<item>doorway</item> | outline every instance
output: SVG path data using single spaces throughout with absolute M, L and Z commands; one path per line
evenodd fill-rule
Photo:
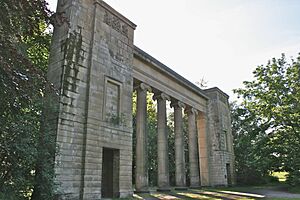
M 102 167 L 102 176 L 101 193 L 102 198 L 118 198 L 119 196 L 119 150 L 115 149 L 103 148 Z
M 232 179 L 230 167 L 230 165 L 228 162 L 226 165 L 227 179 L 227 185 L 230 186 L 232 185 L 232 180 L 231 182 Z

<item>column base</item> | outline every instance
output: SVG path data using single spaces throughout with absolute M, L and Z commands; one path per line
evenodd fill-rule
M 143 194 L 150 193 L 150 191 L 148 190 L 140 190 L 138 191 L 134 191 L 135 194 Z
M 188 190 L 188 188 L 183 186 L 182 187 L 178 186 L 179 187 L 176 187 L 173 189 L 183 191 L 184 190 Z
M 190 186 L 189 189 L 201 189 L 201 186 Z
M 160 192 L 168 192 L 172 190 L 169 188 L 158 188 L 157 191 Z

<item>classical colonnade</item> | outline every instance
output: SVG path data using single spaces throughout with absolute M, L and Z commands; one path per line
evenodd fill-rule
M 200 187 L 200 175 L 198 154 L 196 118 L 198 111 L 193 107 L 186 105 L 182 102 L 174 99 L 162 92 L 154 92 L 153 100 L 157 101 L 157 132 L 158 172 L 158 190 L 169 190 L 170 186 L 169 179 L 169 174 L 168 147 L 167 134 L 166 129 L 167 119 L 166 100 L 171 101 L 171 106 L 174 110 L 174 121 L 175 143 L 176 187 L 178 189 L 186 189 L 186 184 L 185 164 L 184 147 L 183 124 L 183 116 L 182 112 L 185 111 L 188 115 L 188 141 L 189 153 L 190 187 Z M 147 109 L 147 93 L 152 91 L 150 86 L 144 83 L 139 83 L 139 85 L 135 88 L 137 92 L 137 103 L 136 126 L 136 167 L 135 182 L 136 192 L 148 192 L 148 177 L 147 154 L 147 135 L 146 131 Z

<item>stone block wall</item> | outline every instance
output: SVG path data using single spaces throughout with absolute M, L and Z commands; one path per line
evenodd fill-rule
M 227 95 L 217 88 L 213 88 L 202 91 L 179 75 L 149 56 L 147 58 L 139 57 L 144 61 L 150 58 L 156 62 L 149 67 L 149 62 L 145 62 L 138 70 L 133 68 L 134 57 L 134 47 L 133 42 L 135 25 L 101 0 L 58 0 L 57 12 L 53 18 L 55 25 L 49 63 L 48 78 L 60 92 L 59 99 L 53 97 L 52 102 L 58 107 L 58 112 L 51 113 L 52 130 L 56 131 L 56 138 L 59 151 L 55 158 L 55 168 L 59 199 L 102 199 L 102 192 L 109 194 L 102 186 L 104 168 L 113 175 L 107 183 L 112 185 L 113 197 L 126 197 L 132 195 L 132 107 L 133 77 L 152 86 L 156 83 L 150 80 L 150 76 L 164 77 L 156 87 L 182 98 L 180 93 L 185 91 L 198 101 L 191 101 L 193 105 L 201 111 L 197 119 L 201 186 L 234 184 L 234 157 L 232 145 L 230 114 Z M 172 86 L 170 80 L 180 80 Z M 155 68 L 158 62 L 161 67 Z M 189 98 L 182 99 L 190 102 Z M 209 98 L 206 107 L 207 95 Z M 137 64 L 142 64 L 135 59 Z M 110 152 L 108 157 L 105 152 Z M 151 74 L 144 73 L 146 71 Z
M 60 98 L 58 102 L 59 110 L 57 114 L 57 122 L 53 125 L 57 133 L 57 141 L 59 152 L 55 159 L 56 163 L 55 170 L 57 175 L 56 180 L 59 185 L 59 195 L 61 199 L 101 199 L 101 182 L 102 156 L 103 148 L 107 148 L 119 150 L 118 160 L 119 166 L 119 196 L 124 197 L 132 194 L 132 115 L 132 98 L 133 82 L 132 73 L 133 51 L 133 37 L 135 25 L 117 12 L 101 0 L 59 0 L 57 13 L 55 17 L 55 26 L 50 56 L 48 78 L 60 92 Z
M 206 90 L 205 89 L 205 94 L 210 98 L 208 102 L 208 112 L 207 112 L 209 137 L 208 141 L 209 145 L 209 155 L 210 177 L 210 183 L 212 186 L 216 186 L 220 185 L 225 186 L 235 184 L 234 171 L 234 160 L 233 143 L 233 139 L 231 129 L 231 122 L 229 106 L 228 99 L 228 95 L 223 92 L 217 88 L 211 88 Z

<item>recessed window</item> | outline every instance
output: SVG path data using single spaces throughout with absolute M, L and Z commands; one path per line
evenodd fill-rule
M 105 110 L 104 114 L 105 113 L 104 117 L 106 121 L 115 124 L 119 124 L 120 114 L 120 110 L 121 98 L 120 100 L 121 94 L 121 83 L 110 78 L 106 77 L 105 88 Z

